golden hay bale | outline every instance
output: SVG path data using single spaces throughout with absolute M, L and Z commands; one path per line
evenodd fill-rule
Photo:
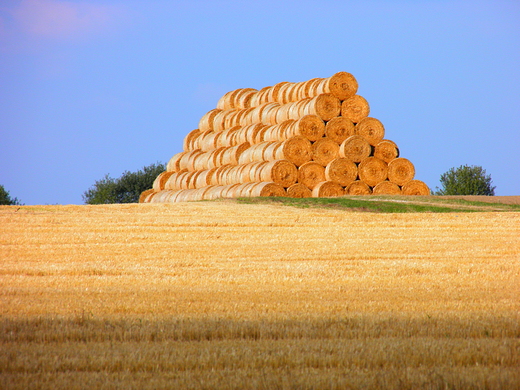
M 324 79 L 320 81 L 317 87 L 317 93 L 329 93 L 331 94 L 340 100 L 345 100 L 355 95 L 358 89 L 358 85 L 357 81 L 352 74 L 345 72 L 339 72 L 328 78 Z
M 373 187 L 373 194 L 378 195 L 401 195 L 402 193 L 401 188 L 396 184 L 392 182 L 388 181 L 384 181 L 377 184 L 377 185 Z
M 312 114 L 318 116 L 325 121 L 331 120 L 333 118 L 339 115 L 341 110 L 341 103 L 339 99 L 331 94 L 325 93 L 317 96 L 307 101 L 305 105 L 303 110 L 303 114 L 308 115 Z
M 388 176 L 388 164 L 382 160 L 376 157 L 368 157 L 360 162 L 358 167 L 358 171 L 359 179 L 365 183 L 370 186 L 374 186 L 381 182 L 386 180 Z
M 328 138 L 324 137 L 316 141 L 312 145 L 312 160 L 322 165 L 322 166 L 326 166 L 330 162 L 339 156 L 339 145 L 334 141 Z
M 288 197 L 297 198 L 305 198 L 312 197 L 312 191 L 306 186 L 300 183 L 295 183 L 287 188 L 287 195 Z
M 335 182 L 331 181 L 324 181 L 319 183 L 313 188 L 312 193 L 312 197 L 337 197 L 345 195 L 345 191 L 341 185 Z
M 190 150 L 193 150 L 202 149 L 201 145 L 203 140 L 205 136 L 215 132 L 212 130 L 201 131 L 196 137 L 193 137 L 190 143 Z
M 415 174 L 415 169 L 413 164 L 408 159 L 404 158 L 396 158 L 388 163 L 388 178 L 391 182 L 395 183 L 400 186 L 402 186 L 410 181 L 414 178 Z
M 265 149 L 261 158 L 265 161 L 272 161 L 277 159 L 276 154 L 277 150 L 281 147 L 281 143 L 277 141 L 273 142 L 269 145 Z
M 202 138 L 200 142 L 200 149 L 204 152 L 208 152 L 218 147 L 219 138 L 222 136 L 222 132 L 218 132 L 210 131 L 211 132 L 205 134 Z
M 268 127 L 264 134 L 264 141 L 282 141 L 287 139 L 293 136 L 287 136 L 288 130 L 295 122 L 294 120 L 288 120 L 281 123 L 274 125 Z M 300 134 L 293 134 L 298 135 Z
M 301 99 L 309 98 L 315 96 L 314 92 L 313 85 L 318 84 L 321 79 L 319 78 L 314 78 L 307 81 L 303 82 L 302 94 L 300 98 Z
M 185 136 L 185 137 L 183 141 L 183 151 L 189 151 L 193 149 L 193 145 L 192 144 L 194 139 L 197 138 L 201 131 L 200 129 L 195 129 L 191 131 Z
M 217 169 L 218 168 L 210 168 L 212 169 L 208 169 L 200 171 L 200 173 L 197 177 L 196 183 L 196 187 L 199 188 L 205 187 L 211 185 L 211 180 L 212 176 Z
M 296 166 L 289 161 L 285 160 L 275 160 L 257 168 L 259 171 L 259 175 L 260 181 L 267 182 L 273 182 L 282 186 L 283 187 L 288 187 L 292 185 L 297 182 L 298 176 L 298 170 Z
M 368 102 L 366 99 L 359 95 L 355 95 L 343 101 L 341 107 L 341 116 L 348 119 L 354 123 L 358 123 L 369 115 L 370 109 Z
M 267 94 L 267 101 L 270 102 L 280 102 L 279 97 L 280 89 L 285 85 L 290 83 L 287 82 L 280 82 L 271 87 L 269 87 L 269 90 Z
M 176 172 L 180 170 L 180 161 L 184 154 L 188 153 L 189 152 L 186 151 L 178 153 L 171 157 L 167 164 L 167 169 L 165 170 L 169 171 Z
M 233 108 L 242 109 L 249 108 L 252 97 L 258 92 L 256 89 L 248 88 L 244 88 L 238 93 L 234 96 L 234 98 L 233 102 L 234 106 Z
M 211 178 L 211 185 L 216 186 L 222 185 L 221 184 L 221 182 L 222 172 L 228 169 L 228 166 L 219 166 L 218 168 L 217 166 Z
M 348 195 L 368 195 L 372 194 L 372 189 L 365 183 L 363 181 L 357 180 L 348 185 L 345 189 L 345 193 Z
M 380 142 L 384 138 L 385 130 L 383 125 L 377 118 L 367 117 L 356 124 L 355 129 L 355 134 L 362 136 L 372 145 L 375 145 Z
M 393 160 L 399 157 L 399 150 L 394 142 L 389 140 L 383 140 L 374 146 L 374 151 L 373 155 L 379 158 L 388 163 Z
M 231 97 L 235 95 L 239 92 L 240 92 L 240 89 L 236 89 L 226 93 L 218 100 L 217 104 L 217 108 L 221 110 L 228 110 L 232 108 L 231 101 Z
M 402 194 L 405 195 L 421 195 L 426 196 L 431 194 L 431 192 L 428 186 L 423 182 L 419 180 L 411 180 L 411 181 L 407 183 L 402 186 Z
M 203 171 L 194 171 L 190 176 L 188 182 L 188 189 L 196 189 L 197 187 L 196 183 L 197 183 L 198 176 L 200 176 Z
M 298 169 L 298 182 L 306 186 L 312 190 L 317 184 L 321 182 L 326 181 L 325 174 L 325 167 L 317 162 L 311 161 L 301 165 Z
M 261 116 L 261 120 L 260 122 L 267 125 L 272 125 L 277 123 L 276 120 L 276 115 L 278 111 L 280 106 L 279 103 L 273 102 L 269 103 L 267 103 L 262 111 Z
M 300 135 L 306 138 L 310 141 L 315 141 L 323 137 L 325 130 L 325 124 L 323 120 L 319 117 L 315 115 L 305 115 L 299 119 L 294 122 L 291 122 L 290 126 L 287 127 L 285 137 L 288 138 L 292 136 Z
M 261 176 L 260 176 L 263 165 L 264 166 L 269 162 L 261 161 L 251 163 L 249 175 L 250 173 L 250 182 L 260 182 L 261 180 Z
M 288 196 L 284 188 L 278 184 L 271 182 L 261 182 L 256 184 L 251 188 L 250 195 L 252 197 L 283 197 Z
M 414 179 L 403 186 L 401 187 L 403 196 L 404 195 L 408 195 L 427 196 L 432 195 L 432 193 L 429 187 L 423 182 L 419 180 Z
M 339 183 L 342 186 L 346 186 L 357 179 L 358 173 L 358 168 L 356 164 L 348 158 L 344 158 L 340 157 L 333 160 L 326 166 L 325 171 L 325 177 L 327 181 L 331 181 Z
M 153 183 L 153 191 L 158 192 L 165 189 L 165 183 L 168 181 L 169 177 L 175 172 L 168 171 L 164 171 L 157 176 Z
M 370 156 L 372 152 L 372 148 L 368 141 L 364 137 L 357 135 L 353 135 L 348 138 L 342 142 L 339 148 L 339 156 L 347 158 L 354 162 L 358 163 Z
M 300 166 L 305 163 L 311 160 L 312 154 L 312 149 L 311 142 L 304 137 L 300 136 L 294 136 L 282 142 L 279 148 L 275 152 L 275 158 L 280 160 L 284 159 L 289 161 L 293 163 L 297 166 Z
M 193 159 L 195 155 L 196 156 L 203 153 L 200 149 L 197 149 L 184 153 L 181 157 L 178 164 L 179 168 L 179 170 L 187 169 L 189 170 L 190 163 Z
M 154 192 L 154 188 L 143 191 L 140 195 L 139 199 L 139 203 L 147 203 L 148 201 L 149 195 L 153 194 Z
M 213 130 L 213 122 L 215 117 L 218 113 L 222 111 L 221 109 L 213 109 L 203 115 L 199 122 L 199 126 L 198 127 L 200 131 Z
M 328 121 L 325 127 L 325 133 L 326 137 L 334 141 L 339 145 L 346 139 L 354 134 L 354 130 L 355 126 L 353 122 L 349 119 L 341 116 L 330 119 L 332 120 Z
M 250 147 L 250 146 L 249 142 L 244 142 L 244 143 L 234 146 L 225 149 L 222 155 L 222 158 L 221 163 L 224 164 L 238 165 L 239 159 L 241 154 Z

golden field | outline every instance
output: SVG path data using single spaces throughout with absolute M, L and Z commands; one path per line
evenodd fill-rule
M 178 389 L 520 389 L 520 212 L 390 214 L 354 212 L 330 209 L 302 209 L 272 205 L 220 202 L 87 206 L 0 206 L 0 389 L 73 389 L 77 388 Z

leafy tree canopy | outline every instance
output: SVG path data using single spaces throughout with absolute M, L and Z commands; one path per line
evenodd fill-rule
M 0 205 L 22 205 L 18 198 L 11 198 L 11 197 L 8 191 L 6 190 L 5 189 L 3 185 L 0 185 Z
M 125 171 L 120 178 L 112 178 L 108 173 L 105 177 L 98 181 L 82 195 L 85 204 L 99 204 L 122 203 L 137 203 L 142 192 L 148 189 L 152 188 L 155 178 L 166 169 L 165 165 L 161 163 L 156 163 L 145 167 L 137 172 L 131 172 Z
M 486 171 L 480 166 L 472 166 L 464 165 L 457 168 L 453 168 L 441 175 L 440 181 L 442 186 L 442 188 L 435 193 L 438 195 L 486 195 L 491 196 L 496 195 L 494 191 L 496 187 L 492 186 L 492 180 L 490 175 L 486 175 Z

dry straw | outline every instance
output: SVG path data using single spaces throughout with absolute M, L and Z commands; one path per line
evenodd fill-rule
M 372 148 L 368 141 L 363 137 L 359 135 L 353 135 L 341 143 L 339 150 L 339 156 L 347 158 L 354 162 L 358 163 L 370 156 L 372 152 Z
M 342 186 L 336 182 L 330 181 L 319 182 L 313 189 L 312 192 L 312 197 L 335 197 L 344 196 L 345 192 Z
M 413 179 L 415 175 L 415 170 L 414 166 L 408 159 L 404 158 L 397 158 L 388 163 L 388 179 L 392 182 L 396 183 L 397 185 L 402 186 Z
M 146 203 L 148 198 L 156 191 L 152 188 L 153 189 L 149 189 L 144 191 L 140 194 L 139 200 L 139 203 Z
M 357 165 L 348 158 L 336 158 L 327 165 L 325 169 L 325 176 L 327 181 L 333 181 L 338 183 L 342 186 L 346 186 L 357 179 L 358 171 Z
M 323 137 L 325 130 L 325 124 L 323 120 L 319 116 L 315 115 L 305 115 L 299 119 L 289 125 L 286 130 L 286 137 L 300 135 L 306 138 L 310 141 L 315 141 Z
M 324 79 L 318 81 L 317 86 L 315 93 L 321 94 L 322 93 L 329 93 L 331 94 L 340 100 L 345 100 L 355 95 L 358 89 L 358 85 L 357 81 L 352 74 L 345 72 L 339 72 L 328 78 Z
M 354 123 L 349 119 L 341 116 L 333 118 L 329 121 L 327 123 L 325 127 L 325 133 L 326 137 L 334 141 L 339 145 L 346 139 L 351 136 L 355 134 L 355 128 Z
M 293 163 L 297 166 L 300 166 L 311 160 L 313 153 L 311 144 L 309 140 L 301 136 L 296 136 L 288 139 L 280 143 L 280 147 L 275 151 L 274 158 L 277 159 L 284 159 L 289 161 Z
M 296 183 L 287 188 L 287 195 L 288 197 L 297 198 L 303 198 L 312 197 L 312 192 L 308 187 L 301 183 Z
M 275 160 L 277 161 L 272 161 L 262 166 L 258 166 L 259 172 L 259 177 L 261 181 L 268 182 L 273 182 L 282 186 L 283 187 L 288 187 L 296 183 L 298 178 L 298 170 L 296 166 L 289 161 L 285 160 Z
M 379 158 L 388 163 L 393 160 L 399 157 L 399 150 L 397 146 L 393 141 L 387 140 L 383 140 L 376 145 L 375 146 L 373 155 Z
M 355 134 L 362 136 L 372 145 L 376 145 L 384 138 L 385 130 L 383 125 L 377 118 L 367 117 L 356 124 L 355 129 Z
M 430 195 L 430 190 L 428 186 L 423 182 L 419 180 L 412 180 L 402 186 L 402 194 L 405 195 L 424 195 L 422 196 Z
M 402 193 L 401 188 L 396 184 L 389 181 L 384 181 L 377 184 L 377 185 L 373 187 L 373 194 L 378 195 L 401 195 Z
M 365 183 L 363 181 L 357 180 L 348 185 L 345 189 L 345 193 L 348 195 L 368 195 L 372 194 L 372 189 Z
M 324 166 L 325 166 L 333 160 L 339 156 L 339 145 L 334 141 L 326 137 L 321 139 L 320 139 L 312 144 L 312 160 Z
M 304 114 L 312 114 L 318 116 L 325 121 L 331 120 L 333 118 L 339 115 L 341 110 L 341 104 L 340 100 L 331 94 L 321 94 L 307 101 L 305 105 L 302 110 Z
M 250 196 L 255 197 L 283 197 L 288 196 L 284 188 L 278 184 L 270 182 L 261 182 L 255 184 L 251 189 Z
M 343 101 L 341 107 L 341 116 L 346 118 L 350 120 L 354 123 L 358 123 L 369 115 L 370 109 L 368 102 L 365 98 L 359 95 L 356 95 L 352 97 Z
M 325 170 L 324 166 L 314 161 L 311 161 L 304 164 L 298 168 L 298 182 L 306 186 L 312 190 L 317 184 L 321 182 L 326 181 L 325 174 Z
M 360 162 L 358 168 L 358 172 L 360 180 L 364 182 L 370 186 L 374 186 L 381 182 L 386 180 L 388 176 L 388 165 L 382 160 L 375 157 L 369 157 Z

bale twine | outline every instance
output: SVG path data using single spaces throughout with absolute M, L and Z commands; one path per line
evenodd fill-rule
M 374 186 L 383 181 L 387 179 L 388 175 L 388 164 L 382 160 L 376 157 L 368 157 L 360 162 L 358 167 L 358 171 L 359 179 L 365 183 L 370 186 Z
M 377 118 L 367 117 L 356 124 L 355 129 L 355 134 L 362 136 L 372 145 L 377 145 L 384 138 L 385 130 L 383 125 Z
M 305 198 L 312 197 L 312 191 L 306 186 L 300 183 L 295 183 L 286 189 L 287 193 L 287 196 L 293 198 Z
M 213 130 L 213 122 L 215 117 L 218 113 L 222 111 L 222 109 L 220 109 L 216 108 L 209 111 L 205 114 L 202 117 L 199 122 L 199 124 L 198 128 L 200 131 Z
M 139 203 L 147 203 L 148 201 L 149 196 L 154 193 L 154 188 L 143 191 L 140 195 L 139 199 Z
M 377 184 L 377 185 L 373 187 L 373 194 L 378 195 L 401 195 L 402 193 L 401 188 L 396 184 L 392 182 L 388 181 L 384 181 Z
M 296 166 L 289 161 L 285 160 L 275 160 L 268 163 L 264 165 L 259 167 L 259 175 L 260 181 L 267 182 L 273 182 L 278 184 L 286 188 L 294 184 L 298 179 L 298 170 Z
M 388 163 L 400 156 L 399 155 L 399 150 L 394 142 L 389 140 L 383 140 L 375 145 L 373 155 L 379 158 Z
M 428 186 L 423 182 L 419 180 L 411 180 L 411 181 L 407 183 L 402 186 L 402 194 L 405 195 L 421 195 L 426 196 L 431 194 L 430 190 Z
M 312 197 L 337 197 L 345 195 L 345 191 L 341 185 L 335 182 L 331 181 L 324 181 L 319 183 L 313 188 L 312 193 Z
M 357 81 L 352 74 L 345 72 L 339 72 L 328 78 L 322 79 L 317 85 L 316 93 L 329 93 L 331 94 L 340 100 L 345 100 L 355 95 L 358 89 L 358 85 Z
M 325 121 L 331 120 L 333 118 L 339 115 L 341 110 L 341 103 L 339 99 L 331 94 L 325 93 L 317 96 L 307 101 L 303 110 L 303 114 L 307 115 L 312 114 L 318 116 Z
M 404 158 L 396 158 L 388 163 L 388 179 L 392 182 L 400 186 L 402 186 L 410 181 L 414 178 L 415 174 L 415 170 L 414 166 L 408 159 Z
M 328 121 L 325 127 L 325 133 L 326 137 L 334 141 L 339 145 L 346 139 L 351 136 L 355 134 L 354 130 L 355 126 L 353 122 L 349 119 L 341 116 L 330 119 L 332 120 Z
M 250 146 L 249 142 L 245 142 L 238 145 L 230 147 L 225 149 L 222 155 L 222 157 L 221 164 L 225 164 L 238 165 L 240 156 L 243 152 L 249 148 L 250 148 Z
M 278 184 L 271 182 L 261 182 L 255 184 L 251 189 L 250 193 L 249 193 L 251 197 L 283 197 L 288 196 L 284 188 Z
M 289 161 L 296 165 L 296 166 L 300 166 L 310 161 L 312 157 L 312 146 L 310 141 L 304 137 L 300 136 L 294 136 L 282 142 L 279 148 L 275 152 L 275 158 L 280 160 L 284 159 Z
M 369 115 L 370 111 L 369 103 L 366 99 L 359 95 L 355 95 L 343 101 L 341 105 L 341 116 L 348 119 L 354 123 L 358 123 Z
M 298 182 L 306 186 L 312 190 L 317 184 L 321 182 L 326 181 L 325 174 L 325 167 L 317 162 L 311 161 L 301 165 L 298 169 Z
M 364 137 L 357 135 L 353 135 L 342 142 L 339 148 L 339 156 L 347 158 L 354 162 L 358 163 L 370 156 L 372 152 L 372 148 L 368 141 Z
M 183 141 L 183 151 L 189 151 L 193 149 L 192 143 L 195 138 L 197 138 L 201 131 L 200 129 L 195 129 L 191 131 L 185 136 L 185 137 Z
M 165 189 L 165 185 L 169 178 L 174 172 L 170 171 L 164 171 L 157 176 L 153 183 L 152 189 L 156 192 L 158 192 Z
M 325 177 L 327 181 L 331 181 L 339 183 L 340 185 L 344 187 L 357 179 L 358 173 L 358 167 L 354 162 L 347 158 L 340 157 L 333 160 L 326 166 L 325 171 Z
M 300 135 L 306 138 L 312 142 L 322 138 L 325 132 L 325 124 L 323 120 L 316 115 L 305 115 L 299 119 L 294 122 L 291 122 L 290 126 L 287 127 L 285 133 L 285 137 L 288 138 L 292 136 Z
M 368 195 L 372 194 L 372 189 L 365 183 L 362 181 L 358 180 L 349 184 L 345 189 L 345 193 L 348 195 Z
M 312 144 L 312 160 L 324 166 L 325 166 L 333 160 L 339 156 L 339 145 L 334 141 L 325 137 L 318 140 Z

